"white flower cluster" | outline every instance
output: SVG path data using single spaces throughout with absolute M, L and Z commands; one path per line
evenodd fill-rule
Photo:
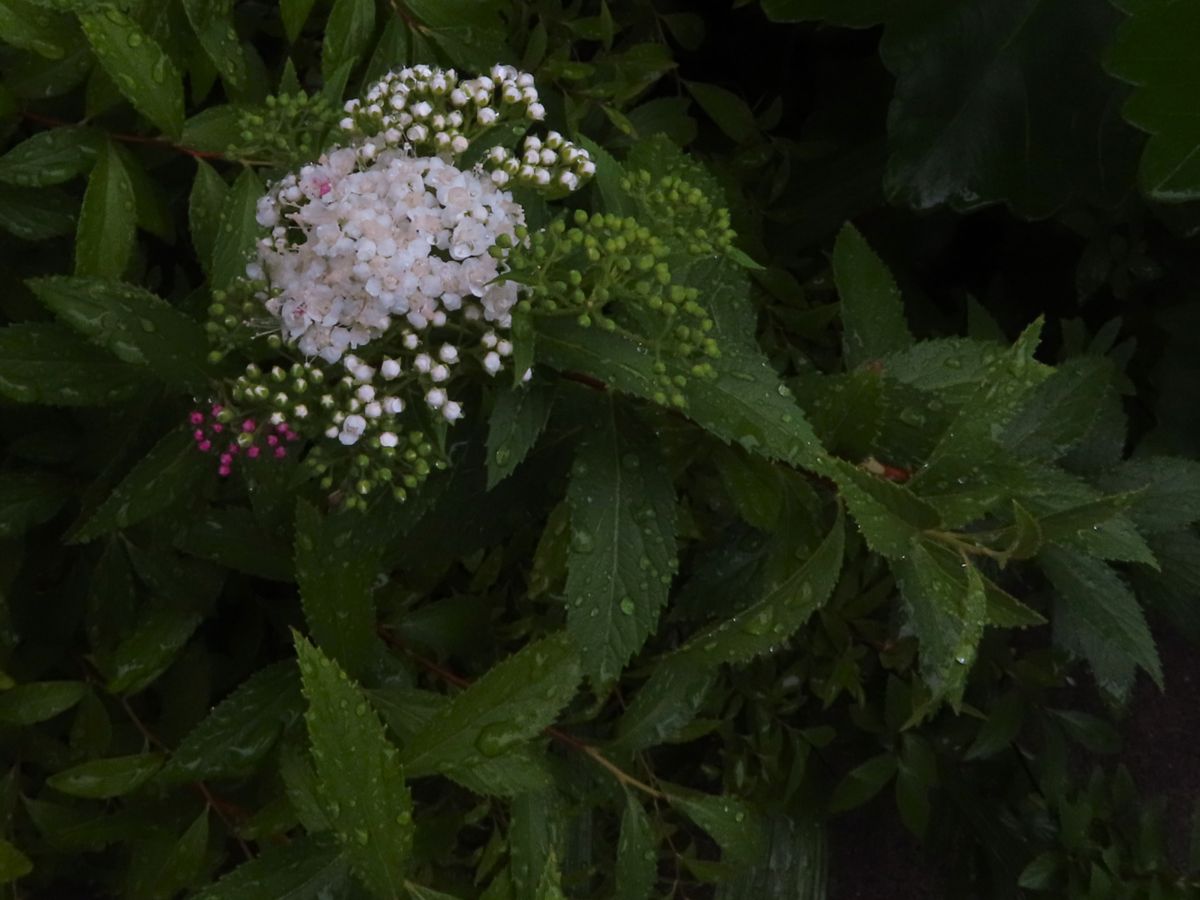
M 511 308 L 517 300 L 517 284 L 509 282 L 491 284 L 502 268 L 489 252 L 500 234 L 515 240 L 515 228 L 523 224 L 523 209 L 480 173 L 460 170 L 436 157 L 411 157 L 398 150 L 378 150 L 370 140 L 355 147 L 337 149 L 279 182 L 258 202 L 257 222 L 272 231 L 259 243 L 257 260 L 247 270 L 252 278 L 266 278 L 271 290 L 265 307 L 280 320 L 283 335 L 304 353 L 335 363 L 345 352 L 383 335 L 397 316 L 403 316 L 414 331 L 446 324 L 447 312 L 509 328 Z
M 493 66 L 489 75 L 459 81 L 456 71 L 419 65 L 390 72 L 370 87 L 363 98 L 349 100 L 344 107 L 348 115 L 340 121 L 342 129 L 353 134 L 381 135 L 388 146 L 410 145 L 418 150 L 431 149 L 439 153 L 460 153 L 466 150 L 471 136 L 515 114 L 534 121 L 542 120 L 546 116 L 531 75 L 503 65 Z

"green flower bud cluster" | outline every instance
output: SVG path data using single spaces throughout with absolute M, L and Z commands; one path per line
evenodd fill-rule
M 228 147 L 228 154 L 232 157 L 286 165 L 309 160 L 317 156 L 324 147 L 339 118 L 338 110 L 321 94 L 308 95 L 301 93 L 268 96 L 261 107 L 239 110 L 237 120 L 239 142 Z
M 265 316 L 263 306 L 263 299 L 268 289 L 265 281 L 243 278 L 237 280 L 226 289 L 213 290 L 205 328 L 212 349 L 209 354 L 209 362 L 218 363 L 231 352 L 247 347 L 256 337 L 270 332 L 266 340 L 274 350 L 282 344 L 277 332 L 277 323 Z
M 686 404 L 682 390 L 690 377 L 712 377 L 715 373 L 708 360 L 720 356 L 717 341 L 711 335 L 715 323 L 699 301 L 699 288 L 673 282 L 669 258 L 672 247 L 635 218 L 575 211 L 570 228 L 561 218 L 511 251 L 507 258 L 513 278 L 527 286 L 517 309 L 533 316 L 571 316 L 580 324 L 624 333 L 653 349 L 655 374 L 661 389 L 656 400 L 678 406 Z
M 621 187 L 638 202 L 645 221 L 653 223 L 655 232 L 690 254 L 697 255 L 723 254 L 731 248 L 736 236 L 730 225 L 730 214 L 728 209 L 716 206 L 704 192 L 679 175 L 666 175 L 656 180 L 649 172 L 639 171 L 622 180 Z

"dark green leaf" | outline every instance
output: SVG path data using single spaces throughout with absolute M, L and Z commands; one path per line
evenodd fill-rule
M 298 634 L 295 639 L 305 696 L 309 702 L 306 719 L 323 802 L 341 847 L 356 873 L 377 897 L 400 897 L 403 889 L 403 872 L 407 867 L 412 838 L 412 804 L 396 749 L 387 740 L 381 723 L 359 687 L 334 662 Z
M 364 55 L 373 33 L 375 12 L 375 3 L 371 0 L 335 0 L 326 25 L 323 45 L 321 70 L 326 79 L 348 63 L 353 67 Z
M 207 383 L 205 358 L 206 340 L 203 328 L 156 295 L 135 286 L 99 278 L 65 277 L 46 277 L 27 282 L 40 301 L 66 323 L 125 362 L 148 367 L 157 377 L 172 385 L 199 388 Z
M 0 159 L 0 182 L 27 187 L 43 187 L 65 182 L 87 171 L 96 159 L 99 143 L 93 131 L 75 127 L 61 127 L 39 132 L 7 151 Z
M 215 289 L 227 288 L 234 280 L 245 275 L 245 266 L 253 250 L 259 227 L 255 218 L 257 201 L 264 193 L 261 182 L 252 170 L 247 167 L 239 176 L 232 188 L 225 203 L 221 208 L 218 220 L 219 225 L 214 242 L 210 280 Z
M 233 777 L 245 774 L 254 769 L 274 744 L 282 731 L 301 714 L 302 706 L 297 671 L 293 663 L 281 662 L 260 670 L 217 706 L 180 743 L 158 778 L 163 781 L 178 782 Z
M 824 824 L 814 819 L 798 820 L 786 815 L 775 815 L 769 823 L 769 849 L 748 869 L 722 884 L 717 891 L 716 900 L 826 900 L 826 883 L 828 879 L 828 843 Z
M 196 175 L 189 199 L 189 225 L 196 254 L 205 270 L 211 273 L 214 248 L 220 227 L 221 213 L 228 199 L 229 187 L 213 167 L 203 160 L 198 158 Z
M 48 473 L 31 471 L 0 472 L 0 538 L 14 537 L 52 518 L 73 493 L 70 483 Z
M 111 657 L 105 660 L 103 668 L 108 675 L 107 691 L 119 694 L 136 694 L 152 684 L 174 660 L 200 623 L 200 617 L 192 613 L 166 608 L 153 610 L 143 615 L 132 633 L 118 645 Z
M 262 855 L 244 863 L 196 895 L 194 900 L 263 900 L 268 897 L 280 900 L 321 900 L 325 898 L 343 896 L 349 889 L 349 866 L 339 850 L 316 838 L 304 836 L 281 847 L 269 847 Z
M 406 0 L 406 6 L 425 27 L 424 32 L 443 51 L 453 64 L 467 71 L 487 72 L 493 64 L 514 61 L 508 48 L 503 24 L 499 16 L 501 5 L 493 0 Z
M 347 671 L 359 677 L 373 665 L 378 643 L 375 632 L 374 582 L 380 566 L 381 547 L 374 543 L 352 539 L 353 518 L 332 516 L 324 517 L 308 502 L 300 499 L 296 508 L 295 568 L 307 623 L 317 644 Z
M 614 680 L 654 629 L 676 570 L 674 487 L 654 440 L 641 423 L 621 413 L 614 399 L 605 398 L 597 409 L 595 421 L 579 446 L 568 491 L 572 536 L 564 601 L 567 605 L 568 629 L 581 649 L 586 671 L 598 684 Z
M 683 659 L 675 659 L 657 665 L 647 682 L 641 687 L 617 723 L 615 739 L 609 745 L 610 750 L 623 753 L 635 753 L 668 741 L 694 719 L 702 706 L 715 679 L 715 672 Z
M 285 30 L 289 41 L 294 43 L 299 35 L 313 7 L 315 0 L 280 0 L 280 11 Z
M 1129 516 L 1140 531 L 1151 534 L 1175 530 L 1192 524 L 1200 519 L 1200 462 L 1184 458 L 1161 456 L 1145 456 L 1129 460 L 1104 475 L 1102 482 L 1106 490 L 1115 493 L 1135 492 L 1128 509 Z
M 490 417 L 487 444 L 488 490 L 512 473 L 536 443 L 548 419 L 553 398 L 553 392 L 539 382 L 526 387 L 516 387 L 500 391 Z
M 1067 615 L 1055 616 L 1056 638 L 1065 645 L 1086 658 L 1103 686 L 1119 697 L 1125 695 L 1132 685 L 1133 665 L 1141 666 L 1162 687 L 1163 674 L 1155 643 L 1135 597 L 1123 580 L 1105 563 L 1073 551 L 1051 548 L 1039 555 L 1038 562 L 1059 593 L 1058 608 Z
M 0 185 L 0 227 L 18 238 L 28 241 L 39 241 L 70 234 L 75 229 L 77 201 L 69 195 L 52 188 L 38 189 Z
M 178 137 L 182 130 L 184 118 L 184 94 L 181 74 L 164 49 L 131 18 L 115 7 L 107 6 L 101 10 L 79 12 L 80 22 L 97 58 L 121 92 L 137 110 L 169 136 Z
M 742 143 L 750 140 L 759 132 L 752 109 L 737 94 L 716 85 L 689 81 L 683 83 L 703 110 L 724 133 L 735 142 Z
M 833 528 L 812 554 L 781 581 L 768 589 L 764 596 L 729 618 L 694 636 L 679 650 L 683 658 L 697 662 L 717 660 L 734 663 L 743 663 L 779 647 L 818 609 L 826 603 L 837 583 L 842 567 L 845 533 L 843 516 L 840 508 Z
M 945 204 L 967 210 L 987 203 L 1006 202 L 1025 217 L 1045 217 L 1070 201 L 1087 196 L 1101 202 L 1119 199 L 1126 191 L 1136 142 L 1113 112 L 1122 92 L 1104 75 L 1100 62 L 1120 15 L 1110 5 L 1083 0 L 1027 0 L 999 4 L 978 0 L 949 4 L 926 0 L 899 8 L 887 26 L 880 53 L 898 80 L 888 117 L 891 154 L 885 186 L 892 198 L 922 210 Z
M 233 23 L 233 0 L 183 0 L 183 7 L 190 23 L 202 47 L 225 82 L 235 89 L 244 82 L 247 76 L 246 62 Z
M 110 141 L 102 147 L 89 179 L 78 221 L 75 269 L 76 275 L 118 279 L 127 267 L 133 251 L 136 237 L 136 221 L 132 184 L 119 156 Z
M 74 796 L 97 799 L 116 797 L 132 792 L 150 779 L 163 763 L 162 755 L 152 753 L 96 760 L 84 763 L 53 775 L 47 779 L 47 784 L 60 792 Z
M 1192 3 L 1146 2 L 1127 5 L 1132 15 L 1122 26 L 1108 56 L 1109 69 L 1117 76 L 1137 86 L 1124 108 L 1124 115 L 1130 122 L 1151 135 L 1142 154 L 1139 173 L 1142 188 L 1152 199 L 1164 202 L 1182 202 L 1200 198 L 1200 125 L 1190 111 L 1190 97 L 1200 80 L 1200 61 L 1192 51 L 1189 39 L 1200 27 L 1200 12 Z
M 723 860 L 738 865 L 749 865 L 759 859 L 766 843 L 764 824 L 759 815 L 741 800 L 730 796 L 715 796 L 664 785 L 664 789 L 670 803 L 708 833 L 721 848 Z
M 847 369 L 876 360 L 890 353 L 904 350 L 914 344 L 905 319 L 901 296 L 889 270 L 873 251 L 853 225 L 847 223 L 840 232 L 834 246 L 832 261 L 835 279 L 841 301 L 841 315 L 844 327 L 843 344 Z
M 85 542 L 107 533 L 133 525 L 170 507 L 189 493 L 208 470 L 209 459 L 197 450 L 191 435 L 182 429 L 168 433 L 141 459 L 83 524 L 71 535 L 74 541 Z
M 86 687 L 82 682 L 70 681 L 53 682 L 49 681 L 19 685 L 0 692 L 0 722 L 12 725 L 29 725 L 50 719 L 76 705 L 86 693 Z
M 853 809 L 866 803 L 882 790 L 895 774 L 897 769 L 897 759 L 889 753 L 883 753 L 871 758 L 848 773 L 835 788 L 828 807 L 833 813 Z
M 1103 401 L 1110 388 L 1111 362 L 1095 357 L 1081 357 L 1062 364 L 1030 393 L 1022 408 L 1009 423 L 1001 438 L 1003 444 L 1021 456 L 1040 459 L 1057 459 L 1085 437 L 1103 406 Z
M 534 642 L 494 667 L 430 719 L 427 725 L 405 744 L 403 756 L 406 769 L 414 775 L 430 774 L 458 766 L 495 757 L 535 737 L 555 720 L 558 713 L 574 694 L 580 677 L 580 665 L 577 653 L 565 633 Z
M 829 459 L 820 464 L 819 471 L 836 481 L 841 495 L 858 527 L 872 549 L 889 558 L 904 557 L 908 553 L 912 540 L 919 532 L 937 526 L 939 518 L 935 510 L 905 486 L 880 478 L 842 460 Z
M 908 557 L 893 561 L 893 567 L 911 624 L 920 644 L 922 676 L 938 697 L 948 697 L 955 707 L 960 702 L 985 624 L 987 610 L 983 582 L 976 568 L 964 558 L 966 581 L 965 587 L 943 569 L 923 542 L 913 542 Z
M 33 863 L 26 855 L 6 840 L 0 839 L 0 884 L 7 884 L 27 875 L 33 870 Z
M 622 815 L 619 841 L 617 847 L 615 900 L 650 900 L 657 877 L 657 855 L 649 820 L 637 796 L 627 791 L 625 797 L 625 808 Z

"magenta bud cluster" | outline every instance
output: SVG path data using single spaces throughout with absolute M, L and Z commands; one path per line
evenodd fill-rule
M 215 452 L 218 457 L 218 473 L 222 478 L 231 475 L 234 459 L 242 455 L 250 459 L 256 459 L 261 457 L 283 459 L 287 454 L 286 444 L 299 440 L 300 435 L 284 422 L 260 427 L 258 422 L 252 418 L 245 418 L 239 423 L 221 421 L 221 415 L 224 408 L 218 404 L 213 404 L 207 413 L 194 409 L 189 415 L 189 423 L 193 429 L 192 434 L 197 450 L 203 453 Z

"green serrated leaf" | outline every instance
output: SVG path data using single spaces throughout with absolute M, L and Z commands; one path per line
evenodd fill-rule
M 1129 495 L 1133 492 L 1132 501 L 1127 511 L 1135 526 L 1144 533 L 1153 534 L 1171 531 L 1188 526 L 1200 520 L 1200 463 L 1195 460 L 1168 456 L 1140 456 L 1126 461 L 1103 475 L 1101 481 L 1107 491 Z
M 71 536 L 72 541 L 85 542 L 107 533 L 136 524 L 170 507 L 190 493 L 197 483 L 208 471 L 208 459 L 196 450 L 193 438 L 186 430 L 180 429 L 168 433 L 141 459 L 91 515 Z
M 1040 525 L 1036 517 L 1022 506 L 1018 501 L 1013 500 L 1013 513 L 1012 540 L 1005 550 L 1007 557 L 1013 559 L 1026 559 L 1034 557 L 1044 542 L 1043 533 Z
M 142 754 L 89 761 L 50 776 L 46 783 L 57 791 L 74 796 L 95 799 L 102 799 L 120 796 L 132 792 L 148 781 L 163 764 L 163 756 L 155 753 Z
M 37 4 L 26 0 L 3 0 L 0 4 L 0 37 L 6 44 L 33 52 L 48 60 L 62 60 L 79 40 L 71 20 L 67 16 L 50 14 L 37 8 Z
M 295 640 L 304 692 L 309 702 L 306 718 L 321 795 L 336 836 L 355 872 L 377 897 L 401 897 L 412 839 L 412 803 L 396 748 L 388 742 L 384 729 L 360 688 L 329 658 L 297 633 Z
M 326 79 L 348 63 L 353 67 L 364 55 L 373 33 L 375 12 L 375 3 L 371 0 L 335 0 L 325 27 L 325 35 L 322 47 L 321 70 Z
M 281 847 L 268 847 L 262 855 L 243 864 L 194 896 L 194 900 L 263 900 L 268 897 L 283 900 L 320 900 L 324 898 L 343 896 L 350 888 L 349 867 L 343 853 L 319 837 L 303 836 Z
M 509 871 L 517 896 L 532 896 L 536 894 L 548 865 L 555 855 L 555 849 L 560 840 L 557 797 L 552 790 L 522 794 L 512 801 L 512 816 L 508 834 L 510 864 Z
M 499 392 L 489 422 L 487 442 L 487 486 L 489 490 L 512 473 L 536 443 L 548 420 L 554 393 L 546 386 L 536 382 L 528 387 L 516 387 Z
M 940 520 L 936 511 L 907 487 L 878 477 L 843 460 L 828 459 L 817 469 L 834 480 L 856 524 L 873 550 L 890 558 L 902 557 L 907 554 L 913 538 L 921 531 L 936 527 Z
M 442 50 L 453 64 L 467 71 L 486 72 L 496 63 L 511 63 L 516 61 L 508 47 L 504 26 L 499 14 L 501 7 L 498 3 L 478 0 L 407 0 L 406 7 L 425 27 L 421 31 Z
M 205 160 L 196 160 L 196 179 L 192 183 L 192 192 L 187 204 L 187 221 L 192 233 L 192 246 L 196 248 L 196 255 L 205 271 L 211 275 L 212 263 L 212 250 L 216 245 L 217 235 L 221 228 L 221 211 L 229 200 L 229 186 Z
M 615 875 L 616 889 L 614 900 L 650 900 L 657 878 L 657 853 L 649 820 L 637 796 L 630 792 L 626 792 L 618 843 Z
M 911 624 L 920 644 L 922 676 L 937 698 L 946 697 L 956 707 L 960 702 L 986 621 L 987 608 L 983 582 L 975 566 L 964 559 L 966 579 L 965 585 L 945 572 L 923 541 L 914 541 L 907 556 L 893 561 L 893 567 Z
M 281 734 L 303 712 L 298 675 L 294 663 L 280 662 L 260 670 L 220 703 L 182 740 L 159 776 L 159 780 L 172 783 L 243 776 L 256 768 Z
M 1190 49 L 1189 37 L 1200 27 L 1200 15 L 1194 5 L 1186 3 L 1155 2 L 1130 5 L 1130 16 L 1120 28 L 1107 60 L 1109 71 L 1136 87 L 1124 108 L 1125 119 L 1151 136 L 1142 154 L 1139 170 L 1139 179 L 1143 191 L 1151 198 L 1160 202 L 1177 203 L 1200 198 L 1200 127 L 1188 110 L 1188 97 L 1200 79 L 1200 63 Z
M 527 793 L 546 791 L 552 780 L 542 755 L 529 745 L 518 745 L 491 758 L 470 758 L 463 762 L 448 760 L 440 773 L 481 796 L 515 796 Z M 370 691 L 370 698 L 390 729 L 406 743 L 419 732 L 425 729 L 433 717 L 449 705 L 450 698 L 430 692 L 398 687 L 388 687 Z
M 0 159 L 0 182 L 25 187 L 41 187 L 59 184 L 70 180 L 88 171 L 94 163 L 101 145 L 94 132 L 87 129 L 67 126 L 39 132 L 8 150 Z
M 697 662 L 718 661 L 742 664 L 779 647 L 818 609 L 826 603 L 837 583 L 842 567 L 845 536 L 844 518 L 840 508 L 832 530 L 803 564 L 792 571 L 779 583 L 768 588 L 764 596 L 729 618 L 692 637 L 678 652 L 683 658 Z
M 203 327 L 154 294 L 132 285 L 100 278 L 58 276 L 33 279 L 27 283 L 39 300 L 65 323 L 127 363 L 145 366 L 164 382 L 181 387 L 197 389 L 207 384 L 206 363 L 206 339 Z
M 716 677 L 716 672 L 684 656 L 661 663 L 655 667 L 646 683 L 640 689 L 616 724 L 616 736 L 608 746 L 611 751 L 629 754 L 666 742 L 692 721 L 700 710 Z
M 828 844 L 825 825 L 817 819 L 797 819 L 783 815 L 775 815 L 768 824 L 770 849 L 749 868 L 721 884 L 717 889 L 716 900 L 826 900 L 826 886 L 828 878 Z
M 225 203 L 220 210 L 216 234 L 213 245 L 210 281 L 214 289 L 225 289 L 235 280 L 244 276 L 246 264 L 254 249 L 254 245 L 259 229 L 256 219 L 257 202 L 264 192 L 261 182 L 253 171 L 247 168 L 240 174 L 230 190 Z
M 232 0 L 183 0 L 182 4 L 191 25 L 202 47 L 224 81 L 233 88 L 240 86 L 247 77 L 245 58 L 233 22 Z
M 728 795 L 714 796 L 663 784 L 664 790 L 671 805 L 686 814 L 689 818 L 710 835 L 721 848 L 723 860 L 738 866 L 750 865 L 759 859 L 766 845 L 765 826 L 759 815 L 740 799 Z
M 403 755 L 405 769 L 415 776 L 433 774 L 476 760 L 494 758 L 534 738 L 554 721 L 558 713 L 574 694 L 580 678 L 580 664 L 577 652 L 565 634 L 559 634 L 529 644 L 517 653 L 498 664 L 431 717 L 427 725 L 405 744 Z
M 1118 697 L 1126 697 L 1132 685 L 1135 665 L 1142 668 L 1162 687 L 1163 673 L 1156 646 L 1142 611 L 1129 587 L 1106 563 L 1069 550 L 1049 547 L 1039 555 L 1038 562 L 1058 592 L 1056 605 L 1055 634 L 1057 641 L 1087 659 L 1102 687 Z
M 143 30 L 136 21 L 114 6 L 107 6 L 98 11 L 79 11 L 80 24 L 99 61 L 121 92 L 137 110 L 170 137 L 178 137 L 182 130 L 184 118 L 184 94 L 181 74 L 162 46 Z
M 359 677 L 373 665 L 378 647 L 375 631 L 374 582 L 379 569 L 382 549 L 378 544 L 353 539 L 354 518 L 330 516 L 323 518 L 311 503 L 299 500 L 296 509 L 295 570 L 308 626 L 317 644 L 347 671 Z
M 19 685 L 0 692 L 0 722 L 10 725 L 25 726 L 48 720 L 75 706 L 86 693 L 86 686 L 80 681 L 47 681 Z
M 76 243 L 75 275 L 118 279 L 127 267 L 136 242 L 136 222 L 132 182 L 111 142 L 106 142 L 102 147 L 90 176 L 79 216 Z
M 1103 400 L 1110 389 L 1112 362 L 1098 357 L 1080 357 L 1066 362 L 1057 368 L 1030 393 L 1022 408 L 1008 424 L 1001 438 L 1001 443 L 1023 457 L 1048 460 L 1059 458 L 1084 438 L 1103 407 Z
M 747 350 L 722 356 L 715 379 L 691 378 L 683 391 L 687 400 L 685 413 L 704 429 L 726 442 L 734 442 L 761 456 L 808 468 L 822 455 L 822 450 L 808 422 L 786 388 L 761 354 Z M 538 320 L 538 359 L 559 370 L 585 372 L 617 390 L 652 401 L 660 391 L 649 355 L 623 335 L 582 327 L 564 318 Z M 724 289 L 717 289 L 708 301 L 714 309 L 728 302 Z M 730 334 L 725 342 L 734 347 L 746 345 L 746 338 Z M 708 272 L 711 281 L 722 270 L 718 264 L 718 272 Z
M 980 728 L 974 741 L 968 749 L 964 759 L 970 760 L 984 759 L 994 755 L 1007 748 L 1020 732 L 1025 718 L 1026 704 L 1020 693 L 1013 691 L 1006 694 L 991 707 L 986 720 Z
M 843 342 L 846 366 L 851 369 L 893 353 L 905 350 L 914 343 L 906 322 L 900 293 L 890 272 L 853 225 L 847 223 L 840 232 L 834 246 L 832 261 L 834 276 L 841 302 L 841 316 L 844 327 Z
M 592 428 L 579 444 L 568 492 L 572 535 L 565 595 L 568 629 L 581 649 L 586 671 L 598 684 L 613 681 L 654 629 L 677 567 L 673 484 L 655 442 L 641 423 L 622 413 L 610 397 L 600 402 Z
M 117 694 L 134 694 L 143 690 L 156 680 L 175 659 L 200 623 L 201 617 L 193 613 L 163 607 L 143 614 L 133 632 L 120 643 L 110 657 L 104 660 L 103 669 L 108 674 L 107 691 Z

